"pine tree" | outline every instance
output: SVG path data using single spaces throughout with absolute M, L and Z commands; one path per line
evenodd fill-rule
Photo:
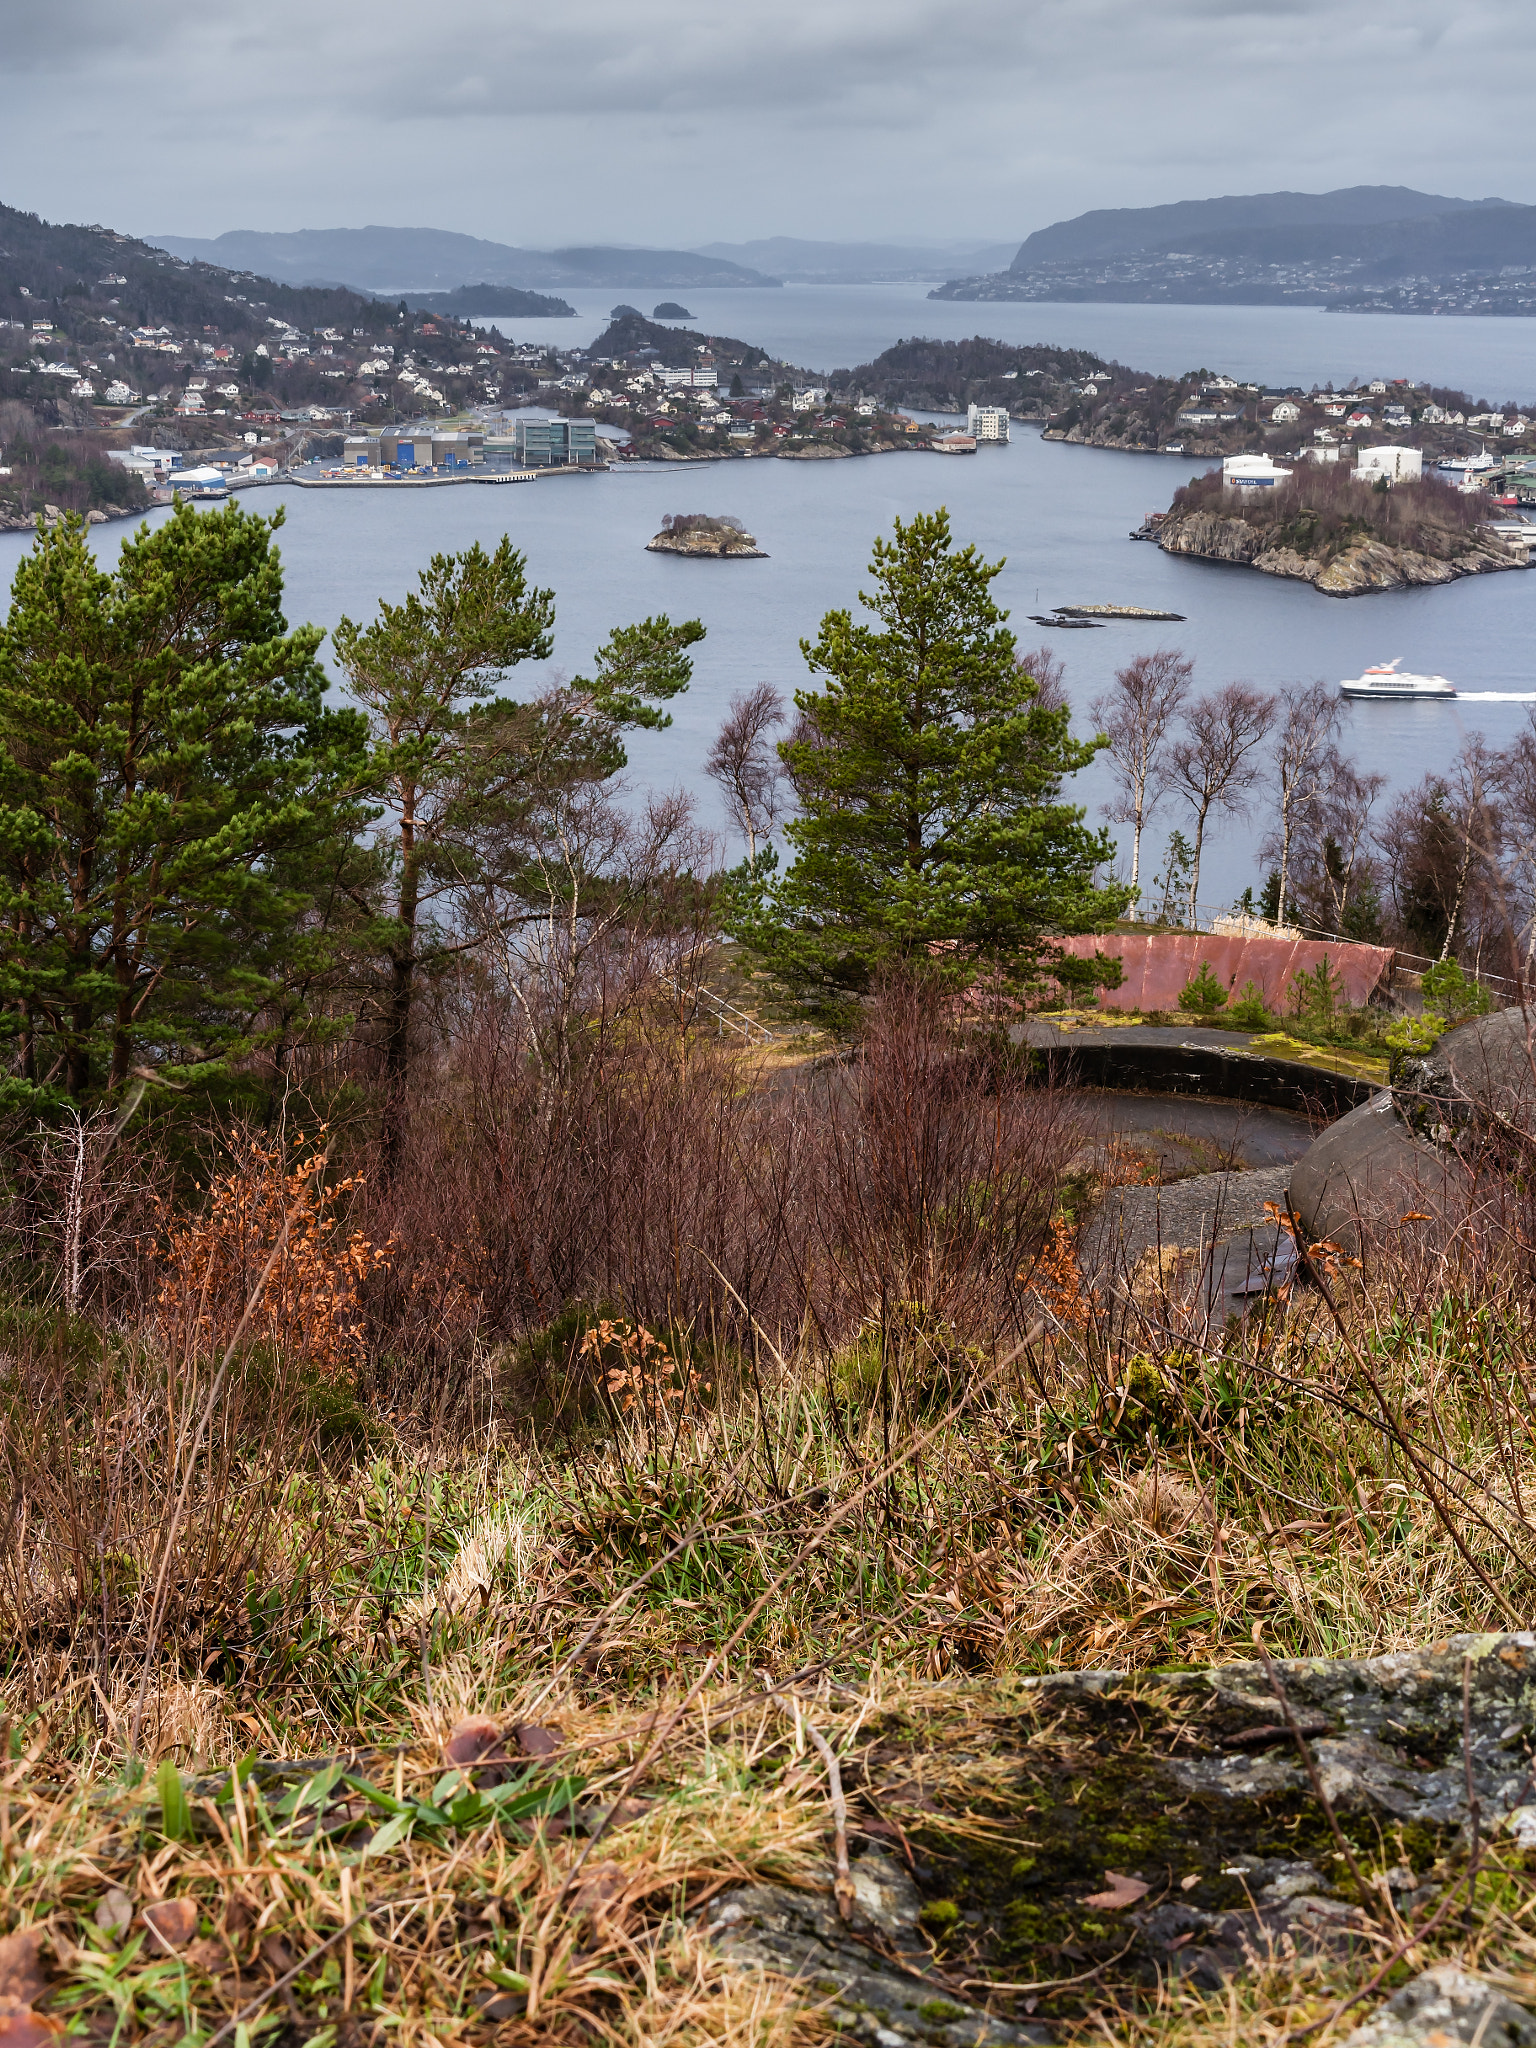
M 490 554 L 477 543 L 460 555 L 436 554 L 402 603 L 380 602 L 376 619 L 365 627 L 343 617 L 333 639 L 356 696 L 369 712 L 375 746 L 374 773 L 393 819 L 387 888 L 378 891 L 371 941 L 383 963 L 384 1147 L 387 1170 L 397 1159 L 404 1131 L 413 1019 L 421 978 L 485 936 L 461 930 L 453 907 L 466 893 L 496 886 L 526 853 L 526 806 L 555 785 L 602 782 L 626 766 L 622 727 L 664 728 L 671 719 L 656 706 L 689 686 L 692 646 L 705 636 L 698 620 L 674 624 L 664 615 L 615 629 L 597 656 L 595 676 L 525 704 L 496 694 L 512 669 L 526 660 L 546 660 L 553 648 L 554 592 L 528 585 L 526 559 L 505 537 Z
M 0 645 L 0 1022 L 13 1053 L 2 1096 L 28 1106 L 120 1087 L 134 1070 L 206 1080 L 253 1043 L 262 1012 L 282 982 L 284 954 L 304 921 L 303 861 L 351 823 L 345 791 L 359 782 L 366 735 L 358 713 L 324 711 L 318 628 L 288 630 L 282 612 L 282 572 L 269 521 L 232 506 L 205 515 L 181 505 L 157 531 L 140 528 L 109 571 L 98 566 L 78 518 L 43 532 L 17 572 Z
M 1063 779 L 1086 765 L 1105 742 L 1072 740 L 1069 709 L 1044 706 L 989 588 L 1003 566 L 953 544 L 947 511 L 895 522 L 894 538 L 876 540 L 871 567 L 875 590 L 861 599 L 877 623 L 856 622 L 846 610 L 826 614 L 817 641 L 801 650 L 826 687 L 797 693 L 800 726 L 781 747 L 801 813 L 783 834 L 796 858 L 785 873 L 763 858 L 735 878 L 731 928 L 786 984 L 832 1005 L 864 988 L 886 961 L 940 954 L 955 977 L 993 964 L 1018 986 L 1049 972 L 1076 983 L 1114 985 L 1118 961 L 1060 961 L 1051 937 L 1104 929 L 1126 907 L 1127 889 L 1095 886 L 1095 870 L 1114 854 L 1108 835 L 1085 829 L 1083 809 L 1060 801 Z

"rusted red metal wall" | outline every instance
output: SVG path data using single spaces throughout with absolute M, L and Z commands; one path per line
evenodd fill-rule
M 1284 1010 L 1292 978 L 1298 973 L 1311 973 L 1325 956 L 1351 1005 L 1363 1004 L 1391 971 L 1393 950 L 1351 942 L 1258 936 L 1167 932 L 1142 934 L 1081 935 L 1057 941 L 1066 953 L 1089 958 L 1097 951 L 1122 959 L 1123 981 L 1117 989 L 1100 992 L 1099 1007 L 1120 1010 L 1173 1010 L 1181 991 L 1207 961 L 1215 978 L 1235 996 L 1252 980 L 1273 1010 Z

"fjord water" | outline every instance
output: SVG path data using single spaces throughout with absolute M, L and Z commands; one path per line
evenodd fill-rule
M 1126 536 L 1198 466 L 1187 460 L 1067 447 L 1016 426 L 1011 445 L 960 457 L 908 453 L 815 462 L 757 459 L 672 467 L 656 465 L 513 486 L 350 490 L 252 489 L 242 502 L 266 513 L 283 504 L 288 617 L 332 627 L 340 616 L 369 617 L 379 597 L 401 597 L 431 554 L 509 535 L 528 556 L 532 578 L 558 593 L 557 645 L 547 673 L 581 674 L 611 625 L 660 611 L 706 621 L 693 689 L 675 705 L 672 729 L 631 740 L 632 780 L 697 790 L 705 817 L 719 814 L 701 763 L 733 690 L 766 678 L 788 694 L 809 680 L 798 646 L 831 607 L 855 607 L 874 537 L 901 516 L 947 504 L 958 537 L 1008 561 L 994 588 L 1026 649 L 1046 640 L 1064 660 L 1079 730 L 1088 731 L 1086 704 L 1131 655 L 1166 645 L 1192 656 L 1200 688 L 1240 678 L 1267 687 L 1321 677 L 1331 683 L 1398 655 L 1411 670 L 1443 673 L 1466 692 L 1536 693 L 1531 627 L 1536 571 L 1471 578 L 1440 588 L 1342 600 L 1238 568 L 1173 559 Z M 1343 738 L 1363 766 L 1384 771 L 1395 789 L 1448 766 L 1468 731 L 1502 745 L 1529 715 L 1519 702 L 1346 705 Z M 756 535 L 766 560 L 691 560 L 644 551 L 665 512 L 734 513 Z M 1268 822 L 1262 804 L 1211 844 L 1201 899 L 1219 905 L 1259 879 L 1255 851 Z M 1184 624 L 1113 624 L 1097 631 L 1041 632 L 1026 615 L 1063 603 L 1122 602 L 1187 614 Z M 1076 780 L 1074 793 L 1096 819 L 1109 783 L 1101 760 Z M 7 585 L 28 538 L 0 534 L 0 576 Z M 1148 844 L 1159 850 L 1180 815 L 1171 805 L 1154 821 Z M 102 554 L 115 552 L 126 528 L 113 525 L 92 530 Z M 1147 308 L 1077 308 L 1138 323 Z M 1381 320 L 1381 329 L 1435 329 L 1445 322 Z M 737 292 L 731 298 L 749 308 L 779 295 Z M 513 687 L 536 688 L 541 674 L 524 668 Z M 1524 331 L 1525 322 L 1490 321 L 1465 325 Z
M 929 300 L 926 282 L 858 285 L 786 285 L 778 289 L 736 289 L 679 293 L 700 330 L 750 341 L 784 362 L 824 372 L 868 362 L 902 337 L 960 339 L 979 334 L 1014 344 L 1046 343 L 1092 351 L 1136 369 L 1174 377 L 1197 367 L 1277 386 L 1345 385 L 1357 378 L 1402 377 L 1464 390 L 1495 405 L 1512 398 L 1528 408 L 1536 398 L 1536 322 L 1519 318 L 1332 313 L 1320 308 L 1035 302 L 958 302 Z M 562 292 L 578 317 L 538 321 L 480 320 L 524 340 L 566 348 L 590 345 L 618 302 L 631 302 L 648 314 L 657 294 L 608 290 Z

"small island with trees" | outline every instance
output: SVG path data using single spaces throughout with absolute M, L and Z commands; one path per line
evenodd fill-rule
M 1220 470 L 1195 478 L 1176 492 L 1170 510 L 1149 529 L 1164 552 L 1248 566 L 1269 574 L 1307 581 L 1324 594 L 1338 596 L 1445 583 L 1465 576 L 1528 566 L 1528 548 L 1517 538 L 1504 538 L 1487 524 L 1488 502 L 1483 493 L 1461 491 L 1433 477 L 1393 483 L 1362 481 L 1341 465 L 1308 465 L 1264 489 L 1226 489 Z
M 696 513 L 665 515 L 660 530 L 647 544 L 647 551 L 716 558 L 766 558 L 766 551 L 760 549 L 741 521 L 733 516 Z

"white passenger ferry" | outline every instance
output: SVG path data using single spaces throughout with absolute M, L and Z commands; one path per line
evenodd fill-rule
M 1414 700 L 1421 699 L 1451 699 L 1457 695 L 1455 686 L 1444 677 L 1420 675 L 1400 670 L 1400 656 L 1391 662 L 1370 667 L 1358 678 L 1340 681 L 1341 696 L 1356 699 Z

